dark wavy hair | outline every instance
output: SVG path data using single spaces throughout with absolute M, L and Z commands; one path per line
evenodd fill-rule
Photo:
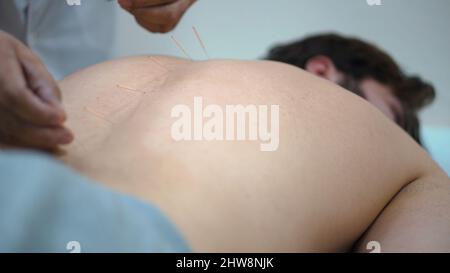
M 308 61 L 313 57 L 321 55 L 329 57 L 334 63 L 337 69 L 356 81 L 362 80 L 366 78 L 371 78 L 392 88 L 396 97 L 401 101 L 404 112 L 404 118 L 397 122 L 403 129 L 421 145 L 422 145 L 420 134 L 420 123 L 418 117 L 418 111 L 433 101 L 435 97 L 435 91 L 432 85 L 423 81 L 420 77 L 406 75 L 395 61 L 387 53 L 373 45 L 356 38 L 346 37 L 336 34 L 323 34 L 309 37 L 292 43 L 277 46 L 271 49 L 266 59 L 290 64 L 304 69 Z

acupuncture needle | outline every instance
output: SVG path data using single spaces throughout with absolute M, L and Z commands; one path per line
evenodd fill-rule
M 118 88 L 132 92 L 143 94 L 145 94 L 148 92 L 144 91 L 143 91 L 136 89 L 128 87 L 118 84 L 117 85 Z
M 155 63 L 162 68 L 167 72 L 171 71 L 159 62 L 152 56 L 148 56 L 148 57 L 151 61 Z
M 177 46 L 184 54 L 187 57 L 191 60 L 194 60 L 191 57 L 180 43 L 176 40 L 174 36 L 171 36 L 171 38 Z
M 85 106 L 84 108 L 85 110 L 93 115 L 98 118 L 107 122 L 111 124 L 112 124 L 114 123 L 110 121 L 96 112 L 92 110 Z
M 194 25 L 192 28 L 198 41 L 199 42 L 202 49 L 204 53 L 208 60 L 209 59 L 210 59 L 209 55 L 206 49 L 206 47 L 196 27 Z

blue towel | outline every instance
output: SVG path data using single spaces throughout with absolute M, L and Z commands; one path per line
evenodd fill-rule
M 0 152 L 0 252 L 179 252 L 190 252 L 189 247 L 175 227 L 155 206 L 121 194 L 115 193 L 103 187 L 92 182 L 47 156 L 39 154 L 20 152 Z

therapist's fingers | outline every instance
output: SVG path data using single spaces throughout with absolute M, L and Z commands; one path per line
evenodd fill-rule
M 127 10 L 142 8 L 147 7 L 152 7 L 157 6 L 164 5 L 178 1 L 179 0 L 120 0 L 118 1 L 122 8 L 126 9 Z
M 61 125 L 65 118 L 65 113 L 59 105 L 59 90 L 40 61 L 31 52 L 31 51 L 17 41 L 12 40 L 0 33 L 0 58 L 2 61 L 0 64 L 0 107 L 10 111 L 7 113 L 13 114 L 32 124 L 41 125 Z
M 63 109 L 61 101 L 61 92 L 56 82 L 50 74 L 38 56 L 33 53 L 25 46 L 21 44 L 18 44 L 17 49 L 17 55 L 24 73 L 24 74 L 29 90 L 30 88 L 37 97 L 39 102 L 43 102 L 45 107 L 51 106 L 49 110 L 56 116 L 55 119 L 60 125 L 65 121 L 66 117 L 65 111 Z
M 155 22 L 150 18 L 146 15 L 142 15 L 147 12 L 138 12 L 140 11 L 133 13 L 138 24 L 149 31 L 155 33 L 165 33 L 169 32 L 175 28 L 177 24 L 175 23 L 160 23 Z
M 62 144 L 67 144 L 73 140 L 73 134 L 62 126 L 65 118 L 65 114 L 60 104 L 60 94 L 56 84 L 39 59 L 26 47 L 10 35 L 0 31 L 0 143 L 17 145 L 21 147 L 54 148 Z
M 0 84 L 1 88 L 0 103 L 2 107 L 9 110 L 11 114 L 14 114 L 26 121 L 38 125 L 56 125 L 61 124 L 61 119 L 64 119 L 64 114 L 50 105 L 43 102 L 27 85 L 26 77 L 20 64 L 17 59 L 8 59 L 1 65 L 0 72 Z
M 41 149 L 49 150 L 61 145 L 70 143 L 73 139 L 72 133 L 67 129 L 60 126 L 50 127 L 44 127 L 32 125 L 25 122 L 16 116 L 8 114 L 2 109 L 0 109 L 0 122 L 2 125 L 0 128 L 0 139 L 2 144 L 6 144 L 12 146 Z
M 185 13 L 191 6 L 196 0 L 177 0 L 175 1 L 170 1 L 165 4 L 153 5 L 146 5 L 138 6 L 138 9 L 134 3 L 132 8 L 129 9 L 130 13 L 134 15 L 137 22 L 143 27 L 152 32 L 163 33 L 169 32 L 175 28 Z M 137 4 L 144 4 L 144 2 L 151 3 L 158 3 L 154 0 L 133 0 L 141 2 Z

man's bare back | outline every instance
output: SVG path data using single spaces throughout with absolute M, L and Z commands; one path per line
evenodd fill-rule
M 331 251 L 349 251 L 364 233 L 359 248 L 364 249 L 366 240 L 377 240 L 389 251 L 414 249 L 431 250 L 436 238 L 408 242 L 408 228 L 413 228 L 414 232 L 428 232 L 429 226 L 405 226 L 411 218 L 421 222 L 422 216 L 434 219 L 435 206 L 442 208 L 446 218 L 431 228 L 441 235 L 448 235 L 448 230 L 449 184 L 448 178 L 419 146 L 398 127 L 365 101 L 334 85 L 288 65 L 272 62 L 217 61 L 193 62 L 174 58 L 145 56 L 114 61 L 98 65 L 74 74 L 60 83 L 69 118 L 68 125 L 75 133 L 76 139 L 67 149 L 62 159 L 69 165 L 94 180 L 158 205 L 179 228 L 195 251 L 262 251 L 266 252 Z M 258 141 L 206 140 L 176 141 L 171 134 L 175 119 L 170 115 L 176 105 L 194 106 L 196 96 L 206 105 L 254 105 L 279 105 L 279 143 L 275 151 L 262 152 Z M 423 202 L 422 212 L 402 214 L 411 206 L 420 206 Z M 439 250 L 448 250 L 450 241 L 441 238 Z M 435 203 L 431 204 L 426 200 L 436 197 Z

